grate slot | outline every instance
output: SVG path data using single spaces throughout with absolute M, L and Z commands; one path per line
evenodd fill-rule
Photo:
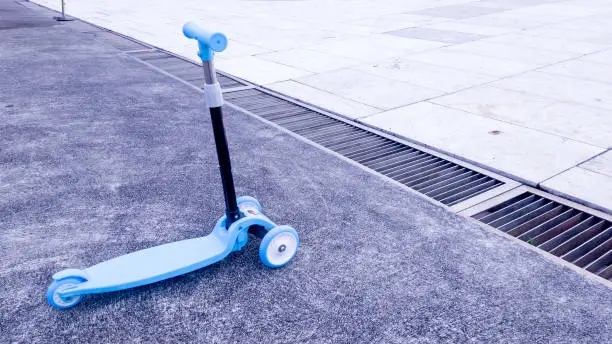
M 258 115 L 268 115 L 272 112 L 278 110 L 279 108 L 283 108 L 287 110 L 308 110 L 301 107 L 294 106 L 291 104 L 280 103 L 276 101 L 272 100 L 266 100 L 264 101 L 244 103 L 243 107 L 251 111 L 257 111 Z
M 229 100 L 242 102 L 251 99 L 264 99 L 262 98 L 269 99 L 276 99 L 275 97 L 269 96 L 267 94 L 256 89 L 247 89 L 245 90 L 237 91 L 226 94 L 224 98 L 229 101 Z M 235 103 L 238 105 L 238 102 Z
M 562 213 L 542 223 L 535 227 L 530 229 L 521 235 L 519 239 L 530 242 L 536 245 L 539 243 L 531 240 L 536 237 L 554 227 L 560 223 L 570 218 L 576 213 L 575 210 L 570 208 L 571 209 L 564 209 Z
M 513 211 L 508 214 L 488 223 L 490 225 L 497 228 L 501 227 L 501 226 L 510 222 L 536 209 L 546 203 L 548 201 L 545 199 L 536 197 L 528 203 L 524 204 L 520 207 Z
M 365 145 L 371 145 L 385 143 L 387 142 L 383 139 L 374 135 L 369 135 L 356 139 L 337 145 L 333 146 L 334 151 L 336 151 L 346 156 L 352 152 L 359 149 Z
M 331 125 L 327 127 L 317 129 L 307 133 L 303 133 L 302 135 L 316 142 L 316 138 L 324 137 L 328 135 L 335 134 L 348 127 L 350 127 L 349 126 L 341 122 L 337 122 L 337 123 Z
M 449 196 L 458 191 L 464 191 L 460 188 L 471 187 L 474 182 L 479 180 L 485 176 L 477 174 L 472 174 L 465 177 L 457 180 L 453 183 L 447 184 L 442 187 L 436 189 L 426 193 L 428 195 L 432 197 L 436 196 L 440 198 L 444 198 Z
M 591 254 L 599 245 L 607 243 L 605 242 L 612 237 L 612 227 L 608 227 L 608 228 L 595 235 L 591 238 L 572 250 L 560 257 L 571 262 L 581 267 L 582 267 L 593 260 L 589 260 L 590 256 L 587 255 Z M 586 260 L 581 258 L 586 257 Z
M 302 113 L 313 113 L 307 109 L 301 108 L 297 108 L 284 105 L 278 105 L 268 109 L 264 111 L 260 111 L 261 116 L 269 120 L 273 120 L 291 116 Z
M 559 236 L 564 232 L 569 230 L 581 222 L 585 218 L 585 214 L 578 212 L 568 219 L 538 235 L 532 239 L 534 245 L 543 245 L 550 241 L 555 237 Z
M 419 173 L 414 174 L 410 178 L 400 181 L 406 185 L 412 187 L 416 184 L 420 183 L 425 180 L 428 180 L 437 175 L 439 172 L 448 171 L 448 170 L 456 167 L 455 165 L 449 162 L 444 162 L 437 166 L 430 168 Z
M 365 137 L 369 136 L 370 134 L 366 132 L 352 128 L 351 130 L 341 135 L 324 139 L 319 140 L 318 143 L 329 148 L 331 148 L 338 145 Z
M 465 177 L 468 175 L 473 174 L 473 171 L 467 169 L 459 166 L 455 166 L 451 171 L 443 173 L 441 172 L 438 174 L 434 174 L 432 179 L 426 181 L 415 185 L 412 187 L 418 190 L 422 193 L 426 193 Z
M 414 149 L 408 147 L 408 149 L 402 152 L 395 153 L 385 157 L 381 157 L 377 159 L 372 159 L 369 163 L 369 167 L 378 171 L 379 171 L 388 167 L 392 167 L 395 164 L 415 155 L 422 155 L 421 152 Z
M 462 167 L 452 164 L 451 164 L 439 170 L 435 171 L 432 170 L 430 173 L 420 178 L 411 181 L 409 186 L 420 191 L 426 187 L 448 179 L 460 173 L 461 173 Z
M 469 188 L 464 187 L 466 186 L 461 187 L 454 191 L 456 193 L 441 200 L 440 202 L 447 205 L 453 205 L 472 197 L 476 194 L 484 192 L 493 188 L 497 186 L 499 182 L 496 180 L 485 175 L 484 177 L 475 182 L 471 183 L 473 185 Z M 458 193 L 455 191 L 460 191 Z
M 405 146 L 398 144 L 394 145 L 391 145 L 385 148 L 370 152 L 365 153 L 361 155 L 357 158 L 355 160 L 363 164 L 365 164 L 369 161 L 377 158 L 381 156 L 386 156 L 398 152 L 402 152 L 407 150 Z
M 544 250 L 550 251 L 559 246 L 573 237 L 579 234 L 579 233 L 597 223 L 598 219 L 592 216 L 588 216 L 588 217 L 572 227 L 568 228 L 567 230 L 563 231 L 557 236 L 553 237 L 542 243 L 539 247 Z
M 418 168 L 412 170 L 408 173 L 404 173 L 401 175 L 405 177 L 398 176 L 400 182 L 405 183 L 409 181 L 422 176 L 422 173 L 431 171 L 433 169 L 439 168 L 443 168 L 449 163 L 441 158 L 440 160 L 434 161 L 428 164 L 426 164 Z
M 593 261 L 592 263 L 585 267 L 586 270 L 600 275 L 602 277 L 608 279 L 612 278 L 612 249 L 599 258 Z
M 550 201 L 546 203 L 546 204 L 530 213 L 525 216 L 521 217 L 522 222 L 516 223 L 511 227 L 505 229 L 510 235 L 517 236 L 521 235 L 531 228 L 538 225 L 547 220 L 559 214 L 563 210 L 563 206 L 557 204 L 554 202 Z
M 393 178 L 393 172 L 399 172 L 412 167 L 419 164 L 430 161 L 436 159 L 433 157 L 417 153 L 414 154 L 407 157 L 402 160 L 386 166 L 380 168 L 379 171 L 392 178 Z
M 299 133 L 310 131 L 310 130 L 322 127 L 327 127 L 336 123 L 335 121 L 326 118 L 322 118 L 309 122 L 289 125 L 285 125 L 284 127 L 294 132 Z
M 579 246 L 583 243 L 589 240 L 594 236 L 601 232 L 606 224 L 604 220 L 601 220 L 564 242 L 549 252 L 557 256 L 561 256 L 565 254 Z
M 474 218 L 488 224 L 495 220 L 499 219 L 501 217 L 509 214 L 521 208 L 537 199 L 536 195 L 523 194 L 525 197 L 524 198 L 520 196 L 507 202 L 500 204 L 501 208 L 497 207 L 491 209 L 496 209 L 492 212 L 485 212 L 478 214 L 479 216 Z
M 596 272 L 600 270 L 610 264 L 610 260 L 612 251 L 612 238 L 609 238 L 603 243 L 598 246 L 573 263 L 579 266 L 584 268 L 588 271 L 592 272 Z
M 393 168 L 385 170 L 385 174 L 395 179 L 397 177 L 402 175 L 407 172 L 409 172 L 414 169 L 418 168 L 429 163 L 440 160 L 439 158 L 432 156 L 419 154 L 408 164 L 402 164 Z
M 300 122 L 305 121 L 313 121 L 321 119 L 319 116 L 310 112 L 301 113 L 295 114 L 288 116 L 277 118 L 271 121 L 284 127 Z
M 394 145 L 393 141 L 388 141 L 375 136 L 369 140 L 364 139 L 355 144 L 350 145 L 346 145 L 344 148 L 338 149 L 338 152 L 352 159 L 357 160 L 356 157 L 369 152 L 373 150 L 379 149 L 383 149 Z
M 506 232 L 511 229 L 516 227 L 521 224 L 535 217 L 540 215 L 544 211 L 548 211 L 554 207 L 554 203 L 548 200 L 542 199 L 531 204 L 524 209 L 520 212 L 518 217 L 506 218 L 504 219 L 506 222 L 496 228 Z

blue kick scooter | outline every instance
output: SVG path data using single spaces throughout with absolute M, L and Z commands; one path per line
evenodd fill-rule
M 54 274 L 46 295 L 48 301 L 54 308 L 63 309 L 73 307 L 81 301 L 83 295 L 121 290 L 149 284 L 191 272 L 222 260 L 232 252 L 242 249 L 251 234 L 262 239 L 259 248 L 259 256 L 264 265 L 273 268 L 284 266 L 296 255 L 299 244 L 299 238 L 295 230 L 288 226 L 278 226 L 262 214 L 262 207 L 256 199 L 246 196 L 236 198 L 229 153 L 222 117 L 223 96 L 217 79 L 213 62 L 214 52 L 224 51 L 227 45 L 227 38 L 224 34 L 207 32 L 192 22 L 184 24 L 183 32 L 186 37 L 197 40 L 199 48 L 198 54 L 203 64 L 205 80 L 204 88 L 206 101 L 210 111 L 225 200 L 225 215 L 220 218 L 208 236 L 170 243 L 127 254 L 84 269 L 67 269 Z

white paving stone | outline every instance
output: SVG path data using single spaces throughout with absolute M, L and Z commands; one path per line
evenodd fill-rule
M 311 72 L 319 73 L 358 65 L 364 63 L 359 61 L 312 50 L 296 49 L 288 50 L 266 54 L 257 55 L 257 57 Z
M 426 26 L 428 28 L 453 31 L 476 34 L 493 36 L 494 35 L 506 34 L 507 33 L 517 31 L 518 29 L 511 28 L 507 28 L 496 26 L 492 26 L 471 24 L 461 21 L 446 21 L 434 24 Z
M 440 90 L 446 92 L 453 92 L 462 89 L 496 80 L 496 78 L 480 74 L 468 72 L 456 69 L 411 60 L 407 58 L 398 57 L 382 61 L 376 64 L 357 68 L 357 69 L 386 78 L 402 81 L 432 89 Z
M 393 80 L 369 74 L 359 70 L 351 69 L 339 70 L 296 79 L 299 82 L 337 95 L 342 97 L 374 107 L 382 109 L 390 109 L 413 103 L 437 96 L 444 92 L 424 88 L 407 83 Z
M 547 67 L 539 69 L 539 71 L 554 74 L 562 75 L 570 77 L 592 81 L 597 81 L 611 85 L 612 85 L 612 64 L 607 65 L 579 59 L 560 63 Z
M 534 64 L 503 59 L 454 51 L 443 49 L 438 49 L 433 51 L 416 54 L 408 56 L 408 59 L 467 71 L 479 74 L 483 74 L 496 77 L 504 77 L 521 73 L 537 68 Z
M 293 81 L 284 81 L 267 85 L 268 88 L 308 103 L 315 104 L 319 106 L 350 118 L 362 117 L 381 112 L 383 110 L 340 97 L 334 94 Z
M 587 42 L 581 42 L 564 39 L 551 38 L 547 37 L 540 37 L 523 34 L 507 34 L 485 39 L 483 41 L 514 46 L 522 46 L 550 50 L 555 50 L 567 52 L 572 52 L 580 54 L 586 54 L 600 51 L 606 49 L 607 45 Z
M 434 147 L 440 147 L 453 154 L 513 175 L 533 183 L 549 178 L 603 151 L 603 149 L 585 144 L 563 139 L 559 137 L 496 120 L 475 115 L 426 102 L 416 104 L 396 109 L 361 119 L 367 123 Z M 502 133 L 494 136 L 489 132 L 498 130 Z
M 612 211 L 612 177 L 607 175 L 602 174 L 578 167 L 574 167 L 542 183 L 542 186 L 549 191 L 587 203 L 589 205 L 604 209 L 608 211 Z
M 329 39 L 314 45 L 306 46 L 307 49 L 351 59 L 368 62 L 371 62 L 385 58 L 402 55 L 406 52 L 415 52 L 433 49 L 446 45 L 444 43 L 394 36 L 386 34 L 378 34 L 369 36 L 347 39 Z
M 488 42 L 489 41 L 476 41 L 456 45 L 444 49 L 447 51 L 452 51 L 492 57 L 505 60 L 510 60 L 529 64 L 531 66 L 543 66 L 582 56 L 581 54 L 573 52 L 555 51 L 531 47 L 513 46 Z
M 255 57 L 250 56 L 248 57 L 229 59 L 221 59 L 217 61 L 218 68 L 228 73 L 239 76 L 255 83 L 263 85 L 270 83 L 292 79 L 311 74 L 310 72 Z
M 490 86 L 480 86 L 445 96 L 433 99 L 433 103 L 439 104 L 473 113 L 478 115 L 496 119 L 553 134 L 604 148 L 612 147 L 612 111 L 608 110 L 589 107 L 574 103 L 555 100 L 525 93 L 501 89 Z
M 584 61 L 588 61 L 605 64 L 612 65 L 612 50 L 608 50 L 600 52 L 599 52 L 583 56 L 583 57 L 580 59 Z
M 606 175 L 612 178 L 612 151 L 608 149 L 608 151 L 580 165 L 580 167 L 594 172 Z
M 491 85 L 502 88 L 519 91 L 542 96 L 564 101 L 570 101 L 590 106 L 612 110 L 612 84 L 607 84 L 589 81 L 558 75 L 540 72 L 532 72 L 501 80 L 491 83 Z

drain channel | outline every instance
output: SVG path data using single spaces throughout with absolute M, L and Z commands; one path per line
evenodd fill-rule
M 595 214 L 575 207 L 555 197 L 549 197 L 544 193 L 524 190 L 523 192 L 485 210 L 480 210 L 471 217 L 487 225 L 495 228 L 554 255 L 603 278 L 612 281 L 612 222 L 603 214 Z
M 439 157 L 324 114 L 256 89 L 249 89 L 225 94 L 225 98 L 230 102 L 254 114 L 274 123 L 380 173 L 448 206 L 454 205 L 504 184 L 502 181 Z

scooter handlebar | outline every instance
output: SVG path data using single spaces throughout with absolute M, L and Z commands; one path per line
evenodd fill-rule
M 197 40 L 199 44 L 201 49 L 204 47 L 212 50 L 216 52 L 221 52 L 226 49 L 228 42 L 227 38 L 224 34 L 216 32 L 210 32 L 200 27 L 193 21 L 185 23 L 183 27 L 183 32 L 186 37 Z

